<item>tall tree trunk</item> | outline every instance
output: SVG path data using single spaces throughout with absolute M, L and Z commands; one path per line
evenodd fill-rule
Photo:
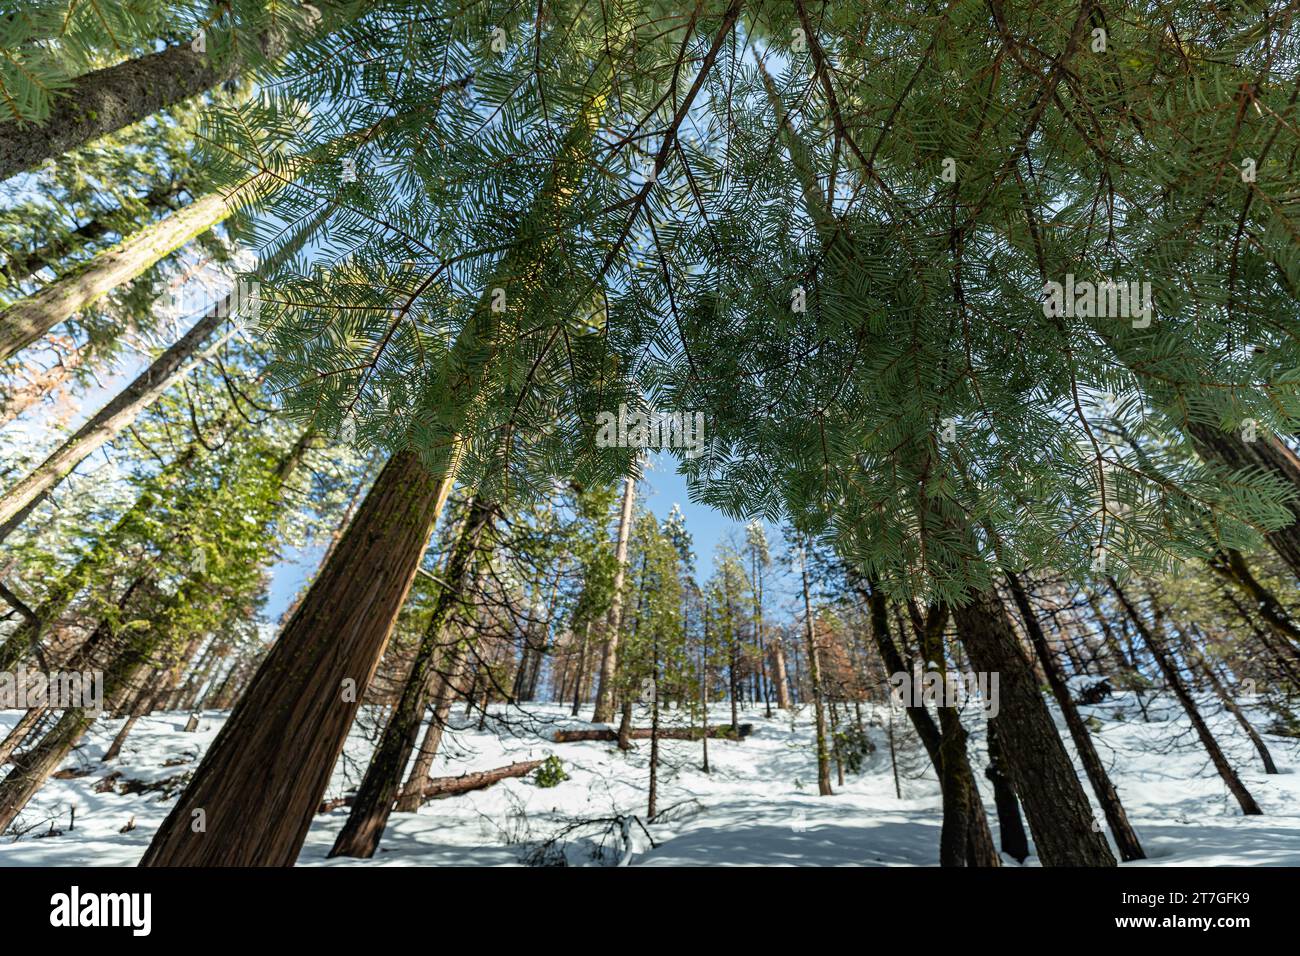
M 728 674 L 731 723 L 733 730 L 739 726 L 738 701 L 740 690 L 737 678 L 739 651 L 739 637 L 729 587 L 724 585 L 724 591 L 727 610 L 729 645 L 729 655 Z
M 452 480 L 431 475 L 412 450 L 396 453 L 380 474 L 352 522 L 209 749 L 186 790 L 163 823 L 140 864 L 147 866 L 190 865 L 293 865 L 362 699 L 381 657 Z
M 466 671 L 465 663 L 468 650 L 456 645 L 452 649 L 448 659 L 443 664 L 444 673 L 437 677 L 437 688 L 433 696 L 433 713 L 430 723 L 422 740 L 411 771 L 395 806 L 398 812 L 416 812 L 423 802 L 426 783 L 431 774 L 431 767 L 440 747 L 457 691 L 457 685 Z
M 764 629 L 763 602 L 763 577 L 757 549 L 751 551 L 751 574 L 755 599 L 754 640 L 759 667 L 765 707 L 765 717 L 770 720 L 772 716 L 771 686 L 767 671 L 767 642 Z
M 1103 835 L 1094 830 L 1090 807 L 1019 642 L 995 593 L 985 591 L 954 611 L 961 637 L 975 670 L 999 677 L 999 714 L 991 719 L 1004 742 L 1009 772 L 1026 812 L 1040 859 L 1046 866 L 1112 866 L 1116 863 Z
M 44 706 L 29 708 L 0 743 L 0 766 L 8 762 L 11 755 L 22 743 L 47 711 Z
M 1064 717 L 1076 750 L 1098 800 L 1101 805 L 1122 860 L 1126 862 L 1146 858 L 1136 834 L 1129 823 L 1118 794 L 1097 751 L 1087 727 L 1075 704 L 1019 577 L 1014 572 L 1006 571 L 1006 576 L 1011 592 L 1051 690 Z
M 5 123 L 0 129 L 0 181 L 135 123 L 163 109 L 176 105 L 231 79 L 249 67 L 248 57 L 234 56 L 215 64 L 205 52 L 194 51 L 189 43 L 184 43 L 79 76 L 54 103 L 49 115 L 38 124 Z M 251 40 L 263 58 L 274 61 L 286 52 L 289 38 L 279 24 Z M 316 4 L 326 16 L 325 28 L 340 25 L 339 6 L 329 0 L 317 0 Z
M 542 628 L 542 640 L 536 647 L 525 693 L 525 700 L 530 701 L 536 700 L 541 676 L 547 658 L 551 653 L 553 639 L 552 626 L 559 588 L 559 579 L 558 574 L 552 585 L 545 609 L 545 614 L 541 622 Z
M 961 724 L 955 706 L 947 706 L 942 700 L 937 708 L 941 738 L 938 768 L 940 777 L 943 813 L 940 842 L 940 866 L 963 866 L 966 861 L 969 829 L 971 825 L 971 788 L 974 784 L 973 775 L 959 773 L 958 764 L 965 759 L 967 734 Z M 931 608 L 925 618 L 915 613 L 918 641 L 924 658 L 942 674 L 944 701 L 949 699 L 951 678 L 947 672 L 947 657 L 943 644 L 943 632 L 948 619 L 948 608 L 940 606 Z
M 1245 441 L 1234 432 L 1224 432 L 1213 426 L 1196 422 L 1190 422 L 1185 426 L 1198 452 L 1233 469 L 1256 469 L 1261 470 L 1286 483 L 1300 493 L 1300 460 L 1277 438 L 1268 436 L 1249 442 Z M 1293 521 L 1285 527 L 1265 534 L 1266 539 L 1293 574 L 1300 578 L 1300 494 L 1287 505 L 1293 516 Z
M 129 735 L 142 715 L 138 713 L 130 713 L 124 722 L 122 727 L 103 756 L 101 762 L 106 763 L 117 759 Z
M 596 723 L 609 723 L 613 716 L 614 690 L 616 678 L 619 633 L 622 621 L 623 593 L 636 487 L 636 479 L 630 476 L 625 479 L 617 537 L 616 554 L 616 570 L 613 585 L 613 593 L 608 618 L 608 633 L 603 649 L 597 685 L 595 707 L 592 720 Z
M 573 692 L 573 699 L 571 715 L 576 717 L 579 713 L 586 675 L 586 662 L 592 624 L 590 620 L 584 623 L 583 635 L 581 639 Z
M 651 713 L 651 737 L 648 802 L 647 807 L 647 821 L 653 822 L 657 812 L 658 780 L 658 767 L 660 756 L 660 673 L 658 633 L 656 629 L 652 648 L 653 660 Z M 733 724 L 733 732 L 738 732 L 738 727 Z
M 146 226 L 117 245 L 98 254 L 83 266 L 0 311 L 0 360 L 7 359 L 58 325 L 118 286 L 137 277 L 160 260 L 225 219 L 232 211 L 221 193 L 211 193 L 157 222 Z
M 966 863 L 970 866 L 1000 866 L 993 843 L 987 817 L 967 754 L 963 729 L 961 746 L 944 746 L 944 736 L 918 694 L 914 694 L 904 709 L 931 762 L 942 788 L 945 780 L 956 779 L 959 787 L 967 793 L 970 805 L 966 813 L 967 851 Z M 908 681 L 913 680 L 913 674 L 889 632 L 887 603 L 884 593 L 875 584 L 866 596 L 869 609 L 873 641 L 888 672 L 892 675 L 903 675 Z M 945 771 L 945 757 L 950 755 L 955 764 Z M 943 856 L 943 838 L 941 832 L 941 860 Z M 945 808 L 951 804 L 945 797 Z
M 985 774 L 993 785 L 996 811 L 998 816 L 1001 851 L 1021 863 L 1029 856 L 1029 847 L 1016 795 L 1008 775 L 1003 769 L 1007 764 L 995 723 L 990 721 L 988 725 L 988 749 L 990 762 Z
M 390 716 L 351 806 L 349 817 L 328 855 L 370 858 L 377 848 L 401 786 L 402 776 L 417 738 L 428 698 L 435 658 L 445 636 L 444 631 L 462 601 L 478 555 L 480 540 L 489 530 L 494 511 L 491 505 L 476 498 L 472 501 L 444 574 L 445 585 L 439 589 L 430 620 L 417 649 L 401 695 Z
M 708 750 L 709 728 L 709 715 L 708 711 L 710 702 L 708 672 L 709 632 L 709 618 L 707 604 L 703 604 L 703 637 L 700 654 L 700 692 L 702 711 L 702 772 L 706 774 L 710 773 Z
M 805 630 L 807 643 L 812 696 L 814 702 L 819 795 L 831 795 L 830 764 L 826 733 L 826 716 L 823 695 L 819 653 L 806 564 L 806 547 L 801 559 L 802 590 L 805 612 Z M 733 730 L 736 723 L 733 717 Z
M 1265 742 L 1245 713 L 1219 678 L 1212 665 L 1190 640 L 1184 642 L 1185 654 L 1197 671 L 1202 674 L 1224 706 L 1237 721 L 1250 739 L 1263 764 L 1266 774 L 1277 774 L 1278 770 Z
M 783 645 L 779 633 L 770 642 L 773 665 L 773 671 L 778 709 L 788 710 L 791 706 L 787 668 Z
M 112 440 L 176 382 L 194 367 L 192 360 L 209 337 L 235 312 L 251 306 L 233 291 L 198 321 L 186 334 L 160 355 L 125 388 L 66 440 L 37 467 L 8 491 L 0 501 L 0 543 L 16 529 L 53 489 L 87 457 Z M 264 268 L 273 268 L 300 248 L 329 214 L 327 206 L 293 234 L 292 241 L 284 243 L 264 264 Z M 231 333 L 227 333 L 210 348 L 215 348 Z
M 429 473 L 413 451 L 405 450 L 391 457 L 354 519 L 198 767 L 193 778 L 156 835 L 141 865 L 290 865 L 294 864 L 366 688 L 373 676 L 414 577 L 430 533 L 454 480 L 454 465 L 439 477 Z M 489 282 L 473 317 L 462 330 L 451 350 L 454 374 L 447 384 L 466 410 L 482 397 L 479 383 L 496 350 L 485 347 L 501 333 L 501 320 L 494 316 Z M 606 100 L 603 83 L 563 142 L 559 160 L 541 190 L 535 213 L 551 215 L 570 187 L 565 163 L 581 163 Z M 558 253 L 554 245 L 523 237 L 498 264 L 501 276 L 523 275 L 538 260 Z M 453 447 L 452 463 L 460 461 Z
M 1235 798 L 1245 815 L 1260 815 L 1262 811 L 1240 779 L 1212 735 L 1174 662 L 1168 655 L 1159 638 L 1141 617 L 1134 606 L 1114 578 L 1109 577 L 1108 582 L 1187 714 L 1202 744 L 1223 781 Z M 1157 607 L 1155 628 L 1161 628 L 1160 612 Z
M 997 866 L 999 862 L 984 807 L 966 749 L 967 734 L 955 707 L 941 704 L 939 708 L 939 751 L 934 762 L 943 797 L 944 819 L 939 838 L 939 861 L 941 866 Z M 914 614 L 918 640 L 924 658 L 935 663 L 943 675 L 946 701 L 950 679 L 946 665 L 948 655 L 944 647 L 944 632 L 950 612 L 947 606 L 931 607 L 927 615 Z

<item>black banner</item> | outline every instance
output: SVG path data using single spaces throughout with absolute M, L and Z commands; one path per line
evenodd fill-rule
M 882 931 L 925 928 L 957 938 L 973 927 L 994 928 L 1011 940 L 1026 928 L 1048 926 L 1056 942 L 1105 937 L 1184 940 L 1193 933 L 1230 945 L 1234 936 L 1260 929 L 1278 931 L 1289 925 L 1282 906 L 1293 906 L 1295 870 L 1271 868 L 1124 868 L 1103 871 L 1004 868 L 1000 870 L 728 868 L 518 869 L 384 867 L 362 865 L 281 870 L 0 869 L 0 889 L 6 900 L 4 928 L 18 937 L 77 935 L 82 943 L 108 939 L 122 945 L 209 945 L 255 938 L 263 927 L 275 928 L 268 941 L 287 933 L 294 945 L 372 944 L 395 933 L 420 933 L 422 927 L 495 937 L 507 945 L 528 945 L 534 933 L 627 933 L 652 946 L 660 933 L 688 932 L 694 947 L 714 938 L 726 946 L 760 928 L 757 944 L 770 932 L 860 941 Z

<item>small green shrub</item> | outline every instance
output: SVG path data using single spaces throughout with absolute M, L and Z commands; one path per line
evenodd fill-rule
M 850 724 L 834 734 L 834 744 L 847 773 L 860 774 L 864 767 L 866 758 L 875 748 L 864 729 L 854 724 Z
M 551 788 L 557 786 L 564 781 L 570 779 L 568 774 L 564 770 L 560 759 L 553 755 L 548 757 L 535 773 L 535 784 L 541 788 Z

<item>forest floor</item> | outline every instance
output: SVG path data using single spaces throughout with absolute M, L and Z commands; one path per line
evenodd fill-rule
M 897 795 L 883 707 L 862 709 L 875 749 L 830 797 L 817 796 L 811 708 L 765 720 L 761 706 L 741 712 L 755 732 L 742 742 L 709 740 L 710 774 L 702 773 L 700 742 L 664 741 L 659 781 L 659 818 L 645 824 L 650 744 L 644 739 L 627 755 L 608 742 L 551 743 L 553 730 L 593 726 L 568 716 L 568 706 L 497 707 L 483 730 L 458 707 L 432 774 L 453 775 L 556 754 L 570 777 L 553 788 L 541 788 L 529 777 L 504 781 L 487 789 L 429 802 L 417 813 L 394 813 L 374 860 L 325 859 L 347 813 L 346 807 L 317 816 L 300 858 L 301 865 L 516 865 L 522 862 L 654 865 L 937 865 L 941 811 L 937 783 L 901 712 L 894 717 L 901 797 Z M 1167 695 L 1146 698 L 1147 721 L 1132 694 L 1121 694 L 1082 712 L 1099 722 L 1096 741 L 1152 865 L 1300 865 L 1300 740 L 1265 735 L 1281 773 L 1267 776 L 1239 724 L 1206 701 L 1207 718 L 1265 815 L 1244 818 L 1206 758 L 1178 704 Z M 226 715 L 205 711 L 195 732 L 183 732 L 187 713 L 159 714 L 139 720 L 119 760 L 107 765 L 100 760 L 122 721 L 103 718 L 17 820 L 24 835 L 0 837 L 0 866 L 134 865 Z M 354 729 L 327 796 L 339 796 L 359 780 L 370 750 L 363 731 Z M 981 719 L 967 718 L 976 767 L 986 765 Z M 710 724 L 730 721 L 728 705 L 715 705 Z M 0 737 L 20 715 L 0 712 Z M 985 806 L 993 808 L 991 785 L 980 777 Z M 665 720 L 684 724 L 686 714 L 668 711 Z M 1251 708 L 1259 728 L 1268 726 L 1266 714 Z

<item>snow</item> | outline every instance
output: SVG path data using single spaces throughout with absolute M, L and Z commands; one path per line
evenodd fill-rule
M 299 861 L 308 866 L 520 865 L 548 838 L 565 833 L 547 859 L 575 864 L 932 866 L 937 864 L 941 814 L 938 786 L 914 740 L 903 763 L 902 798 L 896 797 L 885 729 L 872 725 L 873 754 L 830 798 L 817 795 L 810 708 L 765 720 L 762 707 L 741 714 L 755 729 L 745 741 L 709 740 L 710 774 L 700 771 L 700 742 L 664 741 L 659 786 L 660 820 L 645 824 L 650 742 L 625 755 L 609 742 L 552 743 L 554 729 L 593 726 L 568 716 L 566 705 L 497 706 L 483 731 L 458 708 L 432 774 L 453 775 L 556 754 L 571 778 L 545 790 L 530 777 L 503 781 L 488 789 L 428 803 L 416 814 L 394 812 L 374 860 L 325 859 L 348 810 L 317 815 Z M 1130 865 L 1300 865 L 1300 776 L 1292 772 L 1300 752 L 1300 741 L 1265 735 L 1281 773 L 1267 776 L 1240 726 L 1206 700 L 1207 719 L 1265 815 L 1245 818 L 1211 767 L 1175 700 L 1147 697 L 1150 721 L 1144 721 L 1133 696 L 1120 694 L 1082 712 L 1102 722 L 1094 738 L 1150 859 Z M 139 793 L 95 792 L 95 784 L 118 770 L 120 779 L 158 783 L 194 767 L 227 715 L 209 711 L 201 715 L 197 732 L 184 733 L 188 713 L 157 714 L 139 720 L 118 762 L 100 763 L 122 720 L 102 718 L 63 766 L 90 771 L 83 776 L 51 780 L 17 820 L 25 835 L 0 839 L 0 866 L 135 865 L 174 800 L 161 791 Z M 359 779 L 370 749 L 360 729 L 354 729 L 326 796 L 338 796 Z M 993 812 L 991 787 L 981 774 L 986 764 L 982 720 L 970 709 L 971 750 L 986 807 Z M 714 706 L 710 724 L 729 721 L 729 706 Z M 881 723 L 887 709 L 864 707 L 864 720 Z M 0 713 L 0 732 L 15 724 L 19 713 Z M 1267 726 L 1266 713 L 1250 707 L 1258 728 Z M 905 717 L 897 714 L 894 727 L 901 738 Z M 669 711 L 666 719 L 683 723 L 686 715 Z M 118 832 L 134 816 L 134 830 Z

